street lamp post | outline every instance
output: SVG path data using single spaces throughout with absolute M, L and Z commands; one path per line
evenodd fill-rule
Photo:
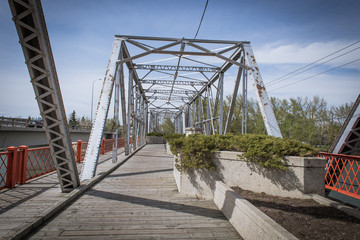
M 92 91 L 91 106 L 91 126 L 92 124 L 93 120 L 92 122 L 93 114 L 93 99 L 94 85 L 95 81 L 100 80 L 102 79 L 95 79 L 92 84 Z

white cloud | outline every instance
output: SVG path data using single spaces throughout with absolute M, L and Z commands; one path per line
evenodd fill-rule
M 283 44 L 278 42 L 265 45 L 253 50 L 259 64 L 309 64 L 335 52 L 353 43 L 352 42 L 346 41 L 330 41 L 328 42 L 315 42 L 306 44 L 302 43 Z M 349 62 L 359 58 L 360 48 L 360 41 L 358 43 L 335 54 L 317 63 L 321 63 L 336 57 L 337 58 L 325 64 L 335 67 Z M 352 64 L 347 65 L 346 68 L 356 69 L 360 70 L 360 61 Z M 344 54 L 349 51 L 351 53 Z M 339 56 L 343 54 L 346 55 Z

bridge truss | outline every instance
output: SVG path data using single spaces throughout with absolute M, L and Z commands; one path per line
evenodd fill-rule
M 125 141 L 125 153 L 129 154 L 145 143 L 145 134 L 158 128 L 163 119 L 170 118 L 174 123 L 176 132 L 184 133 L 186 127 L 200 127 L 205 135 L 222 134 L 229 132 L 237 95 L 242 81 L 243 96 L 245 100 L 247 93 L 247 77 L 251 79 L 256 91 L 260 108 L 268 135 L 282 137 L 276 120 L 257 64 L 249 41 L 233 41 L 188 39 L 116 35 L 107 69 L 95 118 L 91 132 L 82 172 L 81 180 L 88 179 L 94 176 L 98 159 L 100 143 L 106 120 L 113 91 L 115 89 L 114 114 L 115 120 L 120 126 L 119 115 L 121 102 L 121 116 Z M 224 117 L 224 90 L 232 92 L 228 114 Z M 243 122 L 242 131 L 246 134 L 246 101 L 243 101 Z M 235 69 L 235 78 L 226 73 L 231 69 Z M 116 163 L 116 155 L 114 151 L 113 160 Z M 116 129 L 114 136 L 119 133 Z
M 10 8 L 20 41 L 30 76 L 36 98 L 43 121 L 45 131 L 51 151 L 56 167 L 61 189 L 64 192 L 68 192 L 78 187 L 80 183 L 70 136 L 59 83 L 46 26 L 40 0 L 9 0 Z
M 126 155 L 145 143 L 145 133 L 156 130 L 164 119 L 169 118 L 174 122 L 176 132 L 184 133 L 186 127 L 198 127 L 207 135 L 228 133 L 229 131 L 238 92 L 242 79 L 243 97 L 243 119 L 242 132 L 246 134 L 246 116 L 247 76 L 249 75 L 255 88 L 266 129 L 269 135 L 282 137 L 249 42 L 245 41 L 234 41 L 187 39 L 132 36 L 116 35 L 114 41 L 110 58 L 106 72 L 98 105 L 86 152 L 80 180 L 91 179 L 95 173 L 100 149 L 100 145 L 112 95 L 114 91 L 114 116 L 117 127 L 114 133 L 114 139 L 119 135 L 120 104 Z M 64 107 L 51 48 L 40 0 L 8 0 L 24 54 L 51 151 L 56 167 L 62 191 L 69 192 L 81 184 L 76 166 Z M 224 90 L 233 90 L 227 116 L 224 116 Z M 225 74 L 234 67 L 237 69 L 234 78 Z M 116 147 L 118 143 L 114 140 L 113 161 L 116 162 Z M 125 84 L 125 74 L 129 84 Z

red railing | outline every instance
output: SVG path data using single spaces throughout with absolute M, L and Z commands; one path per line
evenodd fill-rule
M 12 153 L 8 151 L 4 152 L 0 152 L 0 189 L 1 189 L 5 188 L 7 184 L 6 180 L 8 179 L 7 175 L 8 163 L 9 155 Z
M 13 188 L 17 184 L 24 184 L 28 180 L 35 178 L 53 171 L 55 170 L 55 165 L 50 152 L 50 147 L 32 148 L 30 149 L 26 146 L 21 146 L 19 147 L 8 147 L 6 152 L 0 152 L 0 190 L 6 188 Z M 72 144 L 77 164 L 80 163 L 84 160 L 86 150 L 88 143 L 80 140 Z M 103 138 L 101 145 L 100 155 L 113 150 L 112 149 L 114 140 L 112 139 L 107 140 Z M 118 138 L 118 148 L 124 147 L 124 138 Z
M 327 159 L 325 179 L 325 188 L 359 199 L 360 199 L 360 157 L 356 156 L 352 156 L 339 154 L 324 153 L 320 153 L 320 157 Z

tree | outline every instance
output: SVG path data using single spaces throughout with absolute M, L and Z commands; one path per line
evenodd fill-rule
M 330 148 L 348 114 L 350 111 L 352 104 L 346 104 L 336 107 L 328 108 L 326 101 L 322 98 L 316 96 L 312 98 L 295 98 L 285 99 L 271 98 L 273 109 L 282 134 L 284 138 L 289 138 L 308 143 L 313 146 L 320 148 L 325 151 Z M 258 104 L 254 99 L 248 99 L 247 133 L 258 134 L 267 134 Z M 241 133 L 242 114 L 241 112 L 242 100 L 241 96 L 237 96 L 233 118 L 230 127 L 230 132 L 235 133 Z M 230 101 L 231 97 L 227 97 L 224 101 L 224 117 L 226 117 L 229 110 Z
M 175 128 L 173 123 L 169 117 L 166 117 L 164 121 L 161 126 L 162 132 L 165 134 L 173 133 L 175 132 Z
M 76 113 L 74 109 L 73 111 L 70 115 L 69 120 L 69 124 L 71 127 L 75 127 L 79 125 L 79 121 L 76 117 Z

